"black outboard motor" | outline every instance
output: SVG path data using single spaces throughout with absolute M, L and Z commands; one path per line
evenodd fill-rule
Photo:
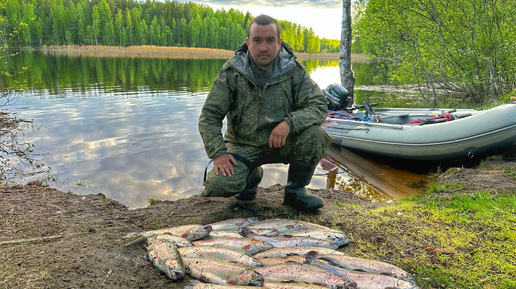
M 341 85 L 337 84 L 330 84 L 327 88 L 323 90 L 328 107 L 329 110 L 333 110 L 337 111 L 341 110 L 348 111 L 352 111 L 354 108 L 354 100 L 350 95 L 347 89 Z

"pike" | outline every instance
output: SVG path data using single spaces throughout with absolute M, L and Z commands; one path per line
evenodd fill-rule
M 196 246 L 218 246 L 227 247 L 243 251 L 251 255 L 273 248 L 273 246 L 269 243 L 264 241 L 249 239 L 251 238 L 241 238 L 223 237 L 221 238 L 216 238 L 203 240 L 199 240 L 192 242 Z
M 341 276 L 344 276 L 356 282 L 358 288 L 363 289 L 382 289 L 386 288 L 407 289 L 418 289 L 418 286 L 413 283 L 404 280 L 389 276 L 381 274 L 372 273 L 364 272 L 352 271 L 339 267 L 331 265 L 327 262 L 323 262 L 310 254 L 306 255 L 306 263 L 320 268 Z
M 240 250 L 230 248 L 211 246 L 193 246 L 195 247 L 179 248 L 178 250 L 182 258 L 212 258 L 239 264 L 244 265 L 251 268 L 264 267 L 261 261 L 257 259 L 252 257 L 246 253 Z
M 263 220 L 247 226 L 246 227 L 250 229 L 256 234 L 266 236 L 259 230 L 270 229 L 275 229 L 279 234 L 283 234 L 291 231 L 300 230 L 304 230 L 308 229 L 308 226 L 299 222 L 294 220 L 280 219 L 269 219 L 267 220 Z
M 278 248 L 279 247 L 302 246 L 316 247 L 320 247 L 334 249 L 338 248 L 341 245 L 334 243 L 325 240 L 317 239 L 311 237 L 299 236 L 270 237 L 262 236 L 254 234 L 251 230 L 245 227 L 239 229 L 239 233 L 244 237 L 268 242 L 274 247 Z
M 186 271 L 191 277 L 206 283 L 211 283 L 223 285 L 252 286 L 262 286 L 264 281 L 263 276 L 252 269 L 245 266 L 215 259 L 199 258 L 183 258 Z
M 149 259 L 153 264 L 157 268 L 161 271 L 167 276 L 173 280 L 177 280 L 183 278 L 185 274 L 185 269 L 182 260 L 175 243 L 166 242 L 161 240 L 157 240 L 148 247 L 147 255 Z
M 231 229 L 236 229 L 250 225 L 254 223 L 259 222 L 259 219 L 255 217 L 251 217 L 247 218 L 237 218 L 229 219 L 209 224 L 212 228 L 212 231 L 226 230 Z
M 391 264 L 385 262 L 362 258 L 343 255 L 321 254 L 316 254 L 312 255 L 319 259 L 326 261 L 331 265 L 343 268 L 348 270 L 355 271 L 360 271 L 381 274 L 393 277 L 404 280 L 410 282 L 415 282 L 415 279 L 407 272 L 402 269 Z
M 266 282 L 293 282 L 304 283 L 323 286 L 336 289 L 356 288 L 356 283 L 353 281 L 345 277 L 338 276 L 323 269 L 311 265 L 298 263 L 297 262 L 289 261 L 289 262 L 256 269 L 256 272 L 262 275 Z
M 290 246 L 292 247 L 287 247 L 273 248 L 269 250 L 255 254 L 253 257 L 258 258 L 285 257 L 291 255 L 304 255 L 311 251 L 314 251 L 321 254 L 328 254 L 345 255 L 344 253 L 333 249 L 325 248 L 296 246 Z

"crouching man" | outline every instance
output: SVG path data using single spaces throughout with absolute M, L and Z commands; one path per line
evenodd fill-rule
M 250 22 L 246 42 L 235 52 L 235 56 L 226 62 L 212 86 L 203 106 L 199 121 L 199 129 L 207 154 L 213 161 L 214 166 L 208 175 L 202 195 L 206 197 L 228 197 L 233 196 L 241 200 L 251 200 L 255 198 L 258 185 L 263 177 L 262 164 L 273 163 L 289 163 L 287 184 L 284 197 L 284 204 L 303 211 L 311 211 L 323 207 L 322 199 L 308 193 L 306 187 L 310 182 L 316 166 L 325 153 L 332 140 L 321 127 L 327 115 L 327 104 L 320 88 L 310 77 L 306 70 L 296 59 L 290 46 L 281 40 L 279 24 L 272 18 L 261 14 Z M 223 118 L 227 118 L 227 131 L 222 136 Z

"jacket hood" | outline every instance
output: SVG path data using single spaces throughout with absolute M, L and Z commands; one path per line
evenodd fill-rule
M 297 66 L 297 58 L 294 54 L 291 46 L 287 43 L 282 41 L 280 49 L 275 59 L 273 68 L 271 72 L 271 79 L 282 76 L 287 74 Z M 243 43 L 236 51 L 233 60 L 230 64 L 231 67 L 243 74 L 255 78 L 250 66 L 251 56 L 249 52 L 247 44 Z

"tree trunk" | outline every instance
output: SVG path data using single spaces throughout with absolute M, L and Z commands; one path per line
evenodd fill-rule
M 341 38 L 340 53 L 339 58 L 340 74 L 341 84 L 347 89 L 350 94 L 350 97 L 353 97 L 354 91 L 354 85 L 355 81 L 351 67 L 351 43 L 352 39 L 351 16 L 351 6 L 352 0 L 343 0 L 343 12 L 342 17 Z

